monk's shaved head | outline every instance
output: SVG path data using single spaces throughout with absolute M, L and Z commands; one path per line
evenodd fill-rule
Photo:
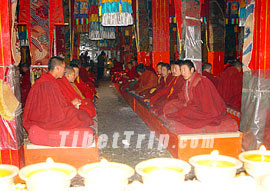
M 205 62 L 202 66 L 202 71 L 204 71 L 204 70 L 212 68 L 212 64 L 208 63 L 209 62 Z
M 71 74 L 75 73 L 75 72 L 72 66 L 66 66 L 65 70 L 66 74 Z
M 51 71 L 55 69 L 57 65 L 58 66 L 62 66 L 64 63 L 64 58 L 58 56 L 55 56 L 51 57 L 48 63 L 48 70 Z

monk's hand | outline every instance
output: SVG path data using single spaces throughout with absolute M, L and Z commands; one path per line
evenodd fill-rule
M 71 101 L 74 106 L 76 105 L 80 105 L 81 104 L 81 100 L 77 98 L 76 98 Z

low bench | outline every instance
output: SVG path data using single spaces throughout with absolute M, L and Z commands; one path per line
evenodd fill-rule
M 122 94 L 119 90 L 119 84 L 115 83 L 115 87 L 131 107 L 146 124 L 150 130 L 155 132 L 158 139 L 162 135 L 169 135 L 168 145 L 165 145 L 173 157 L 182 159 L 187 160 L 191 157 L 196 155 L 205 154 L 209 154 L 213 149 L 219 150 L 220 154 L 229 156 L 236 157 L 241 153 L 242 141 L 242 133 L 238 131 L 238 132 L 217 133 L 197 134 L 193 134 L 177 135 L 169 131 L 162 122 L 145 107 L 145 105 L 138 100 L 133 96 L 127 92 Z

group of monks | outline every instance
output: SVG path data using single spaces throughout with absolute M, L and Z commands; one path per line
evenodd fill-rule
M 50 58 L 48 65 L 48 72 L 41 75 L 40 79 L 37 80 L 31 88 L 26 100 L 23 116 L 23 125 L 28 132 L 33 126 L 37 126 L 42 129 L 47 131 L 54 130 L 70 130 L 80 128 L 88 128 L 93 125 L 96 115 L 96 111 L 94 103 L 96 97 L 95 82 L 93 76 L 89 73 L 85 67 L 81 66 L 81 63 L 77 60 L 72 61 L 70 65 L 66 66 L 64 59 L 61 57 L 55 56 Z
M 166 124 L 171 131 L 180 134 L 205 133 L 226 132 L 238 131 L 236 122 L 225 114 L 228 106 L 240 111 L 241 103 L 242 79 L 241 64 L 238 60 L 234 62 L 221 74 L 219 78 L 211 74 L 212 65 L 208 63 L 203 64 L 203 71 L 202 75 L 196 72 L 193 62 L 189 60 L 180 60 L 169 64 L 160 62 L 157 66 L 157 72 L 151 67 L 140 64 L 127 63 L 126 70 L 122 73 L 122 77 L 119 81 L 121 93 L 131 93 L 141 100 L 150 110 L 150 111 Z

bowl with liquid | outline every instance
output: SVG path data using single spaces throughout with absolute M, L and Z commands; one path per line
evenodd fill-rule
M 47 161 L 43 163 L 39 163 L 27 166 L 21 169 L 19 173 L 20 178 L 26 182 L 27 187 L 29 191 L 49 191 L 47 190 L 54 191 L 68 191 L 68 190 L 70 186 L 71 179 L 76 176 L 77 172 L 75 168 L 73 166 L 66 164 L 53 162 L 53 160 L 51 159 L 47 159 Z
M 14 181 L 14 179 L 17 175 L 19 171 L 19 170 L 16 166 L 10 165 L 0 165 L 0 190 L 3 191 L 10 191 L 12 190 L 12 186 Z

